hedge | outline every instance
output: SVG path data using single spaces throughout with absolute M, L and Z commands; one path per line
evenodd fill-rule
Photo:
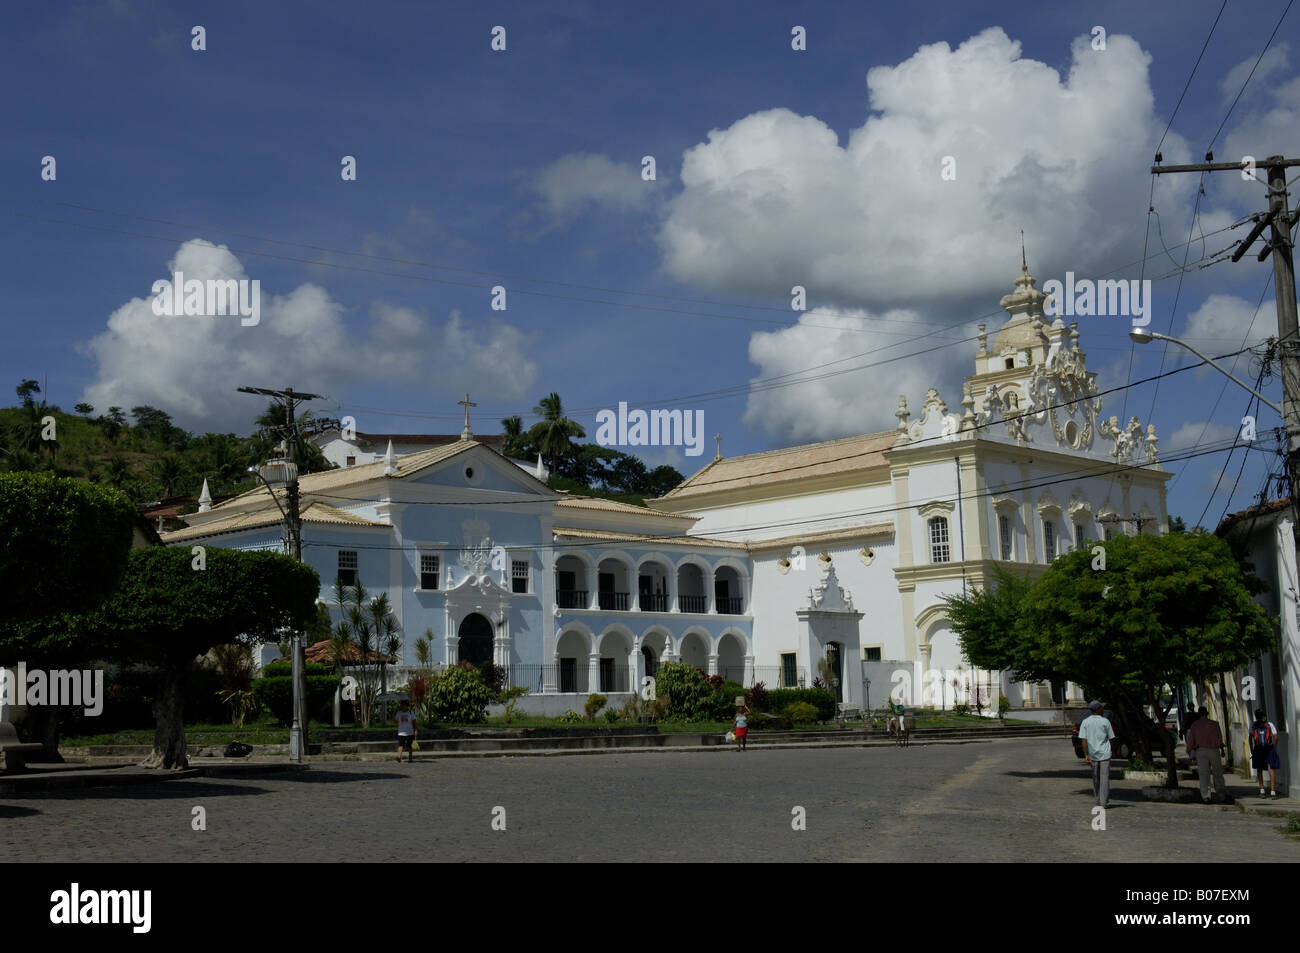
M 261 677 L 253 682 L 253 692 L 260 703 L 274 715 L 282 725 L 292 724 L 292 697 L 293 693 L 292 676 Z M 308 674 L 306 678 L 308 718 L 322 721 L 330 719 L 335 694 L 341 683 L 341 677 L 334 675 Z
M 810 704 L 817 710 L 817 719 L 822 722 L 830 721 L 836 716 L 837 704 L 833 695 L 829 690 L 817 688 L 780 688 L 768 690 L 767 698 L 767 711 L 779 714 L 785 711 L 789 705 L 799 702 Z

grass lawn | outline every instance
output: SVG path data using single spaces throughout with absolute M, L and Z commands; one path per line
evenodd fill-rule
M 236 728 L 228 724 L 199 724 L 186 726 L 186 739 L 188 744 L 208 746 L 240 741 L 253 745 L 288 744 L 289 730 L 268 719 Z M 469 728 L 510 729 L 530 728 L 561 729 L 571 727 L 628 727 L 633 723 L 622 721 L 608 723 L 599 715 L 592 721 L 571 722 L 536 715 L 516 714 L 508 724 L 502 715 L 491 716 L 481 725 L 420 725 L 423 730 L 458 727 Z M 61 738 L 60 745 L 68 747 L 153 744 L 154 732 L 152 726 L 112 733 Z M 920 709 L 915 711 L 917 728 L 972 727 L 993 727 L 998 725 L 997 719 Z M 656 726 L 660 732 L 724 734 L 732 728 L 732 721 L 664 722 Z M 334 730 L 330 724 L 312 722 L 309 728 L 309 739 L 319 742 L 321 731 L 365 731 L 379 740 L 387 740 L 394 730 L 393 724 L 382 725 L 375 723 L 367 731 L 351 724 Z M 836 731 L 837 726 L 833 723 L 797 725 L 796 731 Z M 1032 721 L 1005 719 L 1008 726 L 1040 724 Z M 862 729 L 862 722 L 847 722 L 849 729 Z

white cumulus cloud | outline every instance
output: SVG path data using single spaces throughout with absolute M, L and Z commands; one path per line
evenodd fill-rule
M 640 164 L 618 163 L 604 154 L 572 153 L 557 159 L 539 172 L 533 184 L 534 190 L 541 195 L 545 209 L 555 218 L 560 219 L 594 205 L 622 210 L 643 208 L 664 184 L 664 177 L 656 170 L 656 180 L 642 180 Z
M 168 411 L 179 426 L 192 430 L 246 432 L 261 408 L 254 399 L 235 391 L 238 386 L 291 386 L 344 401 L 352 387 L 372 383 L 428 383 L 447 393 L 487 387 L 504 399 L 522 399 L 532 392 L 537 376 L 537 366 L 526 357 L 526 338 L 517 328 L 498 322 L 473 326 L 456 310 L 441 324 L 414 310 L 382 302 L 372 303 L 367 321 L 354 317 L 321 286 L 305 282 L 284 295 L 271 294 L 262 286 L 260 322 L 254 326 L 242 326 L 240 316 L 175 316 L 154 314 L 152 296 L 128 300 L 109 316 L 106 329 L 80 348 L 97 363 L 95 378 L 80 397 L 101 410 L 147 404 Z M 187 279 L 247 279 L 242 263 L 225 247 L 197 239 L 182 244 L 167 268 L 167 277 L 180 270 Z
M 683 155 L 681 191 L 672 198 L 658 235 L 665 271 L 679 281 L 708 289 L 788 301 L 793 285 L 806 286 L 809 302 L 827 310 L 806 313 L 788 330 L 753 334 L 749 354 L 765 379 L 900 341 L 880 330 L 879 316 L 916 321 L 914 334 L 967 321 L 950 339 L 970 336 L 974 317 L 994 312 L 1018 272 L 1020 231 L 1024 228 L 1031 271 L 1042 282 L 1072 269 L 1080 277 L 1101 275 L 1139 257 L 1150 182 L 1145 172 L 1165 123 L 1156 114 L 1148 74 L 1150 58 L 1130 36 L 1110 35 L 1106 51 L 1094 51 L 1086 34 L 1074 40 L 1068 74 L 1021 55 L 1021 47 L 1000 28 L 987 29 L 953 49 L 944 42 L 922 47 L 902 64 L 872 68 L 867 75 L 871 115 L 843 139 L 821 119 L 778 108 L 755 113 L 709 135 Z M 777 439 L 823 439 L 891 427 L 899 393 L 915 408 L 931 385 L 960 413 L 960 380 L 973 371 L 973 342 L 856 373 L 772 391 L 752 388 L 745 419 Z M 1163 179 L 1156 182 L 1156 201 L 1162 209 L 1182 208 L 1185 198 Z M 1190 159 L 1184 141 L 1172 131 L 1162 148 L 1168 162 Z M 941 336 L 882 352 L 883 357 L 908 353 L 942 340 Z M 1204 221 L 1232 220 L 1217 209 L 1202 209 Z M 1005 315 L 985 319 L 995 334 Z M 956 177 L 943 176 L 947 159 Z

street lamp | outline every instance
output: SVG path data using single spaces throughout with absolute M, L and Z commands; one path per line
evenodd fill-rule
M 1205 355 L 1189 344 L 1177 338 L 1149 330 L 1144 327 L 1134 327 L 1130 331 L 1129 337 L 1136 343 L 1143 344 L 1155 340 L 1161 340 L 1177 344 L 1193 353 L 1252 394 L 1265 404 L 1282 416 L 1282 410 L 1281 406 L 1269 400 L 1253 388 L 1242 381 L 1213 359 Z
M 267 487 L 268 492 L 284 519 L 286 537 L 285 541 L 286 551 L 297 560 L 301 561 L 301 550 L 296 501 L 298 471 L 295 462 L 285 459 L 274 459 L 261 467 L 251 466 L 247 471 L 258 478 Z M 292 763 L 301 763 L 305 747 L 303 711 L 301 634 L 295 629 L 291 636 L 291 673 L 293 697 L 292 704 L 293 716 L 289 740 L 289 756 Z M 274 486 L 285 486 L 289 497 L 290 508 L 288 512 L 281 506 L 274 492 Z

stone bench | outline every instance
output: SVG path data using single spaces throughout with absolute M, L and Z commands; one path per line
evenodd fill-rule
M 0 749 L 3 753 L 6 773 L 21 771 L 25 768 L 25 755 L 38 753 L 43 749 L 43 745 L 39 743 L 21 743 L 14 727 L 10 722 L 0 722 Z

